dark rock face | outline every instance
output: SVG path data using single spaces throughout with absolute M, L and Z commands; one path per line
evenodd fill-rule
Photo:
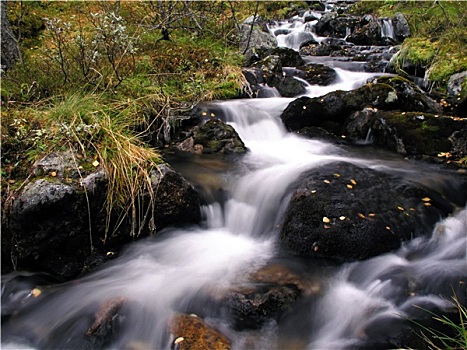
M 465 140 L 462 136 L 467 126 L 467 121 L 461 119 L 424 113 L 415 112 L 383 111 L 369 108 L 355 113 L 349 117 L 345 132 L 347 136 L 355 140 L 369 138 L 373 144 L 404 155 L 415 156 L 423 155 L 435 157 L 441 153 L 449 153 L 460 158 L 465 154 Z
M 381 39 L 381 32 L 380 27 L 376 18 L 371 18 L 371 20 L 366 24 L 360 27 L 356 28 L 352 34 L 348 36 L 347 41 L 351 42 L 357 45 L 378 45 L 382 44 Z
M 326 86 L 331 84 L 337 79 L 337 74 L 335 70 L 325 65 L 319 64 L 310 64 L 304 67 L 300 67 L 300 71 L 298 72 L 298 76 L 302 78 L 308 82 L 313 85 L 319 85 Z
M 311 126 L 319 126 L 333 133 L 338 134 L 342 132 L 342 125 L 350 115 L 353 112 L 361 110 L 367 107 L 376 107 L 382 109 L 399 109 L 405 111 L 416 111 L 436 113 L 440 111 L 439 107 L 433 100 L 422 93 L 416 85 L 403 78 L 383 77 L 376 80 L 375 83 L 369 83 L 355 90 L 349 91 L 335 91 L 320 97 L 312 98 L 302 97 L 291 102 L 283 112 L 281 117 L 287 127 L 292 130 L 298 130 L 304 127 Z
M 410 27 L 406 19 L 402 13 L 396 13 L 392 20 L 394 28 L 394 30 L 396 38 L 399 42 L 403 42 L 406 38 L 411 36 L 411 32 Z
M 246 153 L 246 148 L 244 144 L 233 127 L 218 119 L 209 119 L 206 123 L 202 124 L 194 129 L 192 135 L 187 139 L 178 145 L 179 150 L 188 151 L 195 153 L 202 153 L 206 154 L 219 153 L 225 154 L 238 153 Z
M 270 320 L 277 320 L 282 313 L 290 309 L 295 302 L 303 295 L 311 295 L 320 292 L 320 286 L 315 282 L 304 281 L 300 276 L 296 274 L 287 267 L 280 264 L 273 264 L 262 267 L 250 276 L 251 284 L 250 286 L 231 291 L 222 299 L 222 305 L 232 320 L 233 325 L 237 330 L 254 329 L 258 329 L 266 322 Z
M 129 219 L 123 220 L 117 234 L 108 236 L 104 243 L 106 217 L 104 206 L 107 188 L 107 180 L 104 172 L 96 172 L 83 179 L 82 185 L 63 183 L 59 178 L 37 180 L 26 185 L 7 211 L 2 234 L 2 266 L 33 271 L 45 271 L 60 280 L 66 280 L 76 277 L 79 273 L 88 269 L 88 264 L 97 264 L 105 259 L 106 252 L 110 250 L 117 251 L 125 244 L 133 240 L 129 233 L 131 224 Z M 171 225 L 195 224 L 200 222 L 201 218 L 199 207 L 200 199 L 194 188 L 181 175 L 165 165 L 161 165 L 158 172 L 154 172 L 151 180 L 155 195 L 153 207 L 155 222 L 147 222 L 142 226 L 141 237 L 154 233 L 154 225 L 159 229 Z M 142 207 L 137 209 L 144 215 L 148 209 L 149 193 L 141 198 Z M 110 217 L 110 232 L 118 219 Z M 104 259 L 98 257 L 103 255 Z
M 279 78 L 275 76 L 269 80 L 268 85 L 271 87 L 275 87 L 279 92 L 282 97 L 293 97 L 305 93 L 306 89 L 304 84 L 298 80 L 292 77 Z
M 249 290 L 243 290 L 230 293 L 226 301 L 227 308 L 229 309 L 235 328 L 239 330 L 250 329 L 259 329 L 265 321 L 277 318 L 277 316 L 300 297 L 300 292 L 295 286 L 291 285 L 278 286 L 276 285 L 268 285 Z
M 402 242 L 430 230 L 437 221 L 451 212 L 456 206 L 439 193 L 403 179 L 399 176 L 386 174 L 347 163 L 335 163 L 313 170 L 305 175 L 290 199 L 281 230 L 281 245 L 287 252 L 304 257 L 314 257 L 335 258 L 341 260 L 365 259 L 398 248 Z M 465 180 L 459 182 L 454 190 L 463 193 L 463 198 L 458 199 L 465 204 L 466 187 Z
M 258 50 L 259 55 L 260 59 L 264 59 L 270 56 L 278 56 L 280 60 L 282 67 L 295 67 L 303 65 L 305 62 L 301 57 L 299 53 L 293 49 L 282 47 L 278 47 L 276 48 L 262 49 Z

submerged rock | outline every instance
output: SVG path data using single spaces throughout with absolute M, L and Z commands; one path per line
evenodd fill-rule
M 172 349 L 183 350 L 201 350 L 205 349 L 216 350 L 227 350 L 231 348 L 230 340 L 223 334 L 208 324 L 196 315 L 190 315 L 178 314 L 172 319 L 169 330 L 174 339 L 172 343 Z
M 402 242 L 431 231 L 436 222 L 450 213 L 458 206 L 465 205 L 467 190 L 465 179 L 454 180 L 450 177 L 434 179 L 406 179 L 399 175 L 385 173 L 347 163 L 334 163 L 316 169 L 305 174 L 290 198 L 283 222 L 280 236 L 281 246 L 290 253 L 304 257 L 332 258 L 346 261 L 364 259 L 397 249 Z M 426 186 L 420 183 L 434 182 Z

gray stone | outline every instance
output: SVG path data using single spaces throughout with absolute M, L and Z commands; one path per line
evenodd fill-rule
M 462 85 L 467 77 L 467 71 L 463 71 L 463 72 L 458 73 L 451 76 L 448 82 L 447 88 L 450 95 L 456 96 L 460 94 L 462 90 Z

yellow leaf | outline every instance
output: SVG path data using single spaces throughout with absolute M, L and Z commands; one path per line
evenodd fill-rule
M 422 198 L 422 201 L 425 202 L 430 202 L 431 200 L 431 198 L 427 197 Z
M 346 219 L 346 217 L 345 216 L 341 216 L 338 218 L 342 221 Z
M 340 177 L 341 175 L 337 173 L 335 173 L 334 176 L 336 177 Z
M 95 168 L 96 167 L 100 164 L 99 161 L 95 160 L 95 162 L 94 160 L 92 164 Z
M 403 207 L 399 206 L 396 208 L 401 211 L 404 211 L 405 209 Z
M 323 180 L 324 183 L 329 184 L 330 184 L 330 181 L 328 180 Z
M 35 298 L 37 298 L 42 293 L 40 289 L 36 288 L 34 288 L 31 292 L 30 294 Z
M 350 182 L 354 185 L 358 184 L 357 183 L 354 179 L 351 179 Z
M 373 217 L 377 216 L 376 215 L 375 213 L 369 213 L 368 216 Z
M 54 171 L 53 170 L 50 174 L 50 176 L 55 177 L 57 176 L 57 173 Z
M 352 185 L 348 184 L 346 185 L 348 189 L 352 189 L 354 187 Z
M 388 226 L 384 227 L 388 230 L 391 230 L 390 226 Z
M 424 203 L 425 206 L 430 207 L 431 205 L 431 203 L 427 202 Z
M 363 219 L 365 219 L 366 218 L 364 214 L 360 213 L 358 213 L 358 216 Z
M 327 217 L 323 217 L 322 221 L 325 223 L 330 223 L 330 219 Z

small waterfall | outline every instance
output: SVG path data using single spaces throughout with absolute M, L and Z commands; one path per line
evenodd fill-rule
M 381 37 L 384 38 L 388 38 L 392 40 L 396 40 L 394 28 L 393 24 L 391 19 L 383 19 L 385 18 L 381 19 Z

